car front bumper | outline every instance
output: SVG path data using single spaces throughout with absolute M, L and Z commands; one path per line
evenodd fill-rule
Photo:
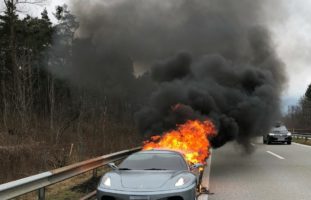
M 273 142 L 291 142 L 292 140 L 292 136 L 286 136 L 288 135 L 284 136 L 280 136 L 276 135 L 278 136 L 268 136 L 268 141 Z
M 106 199 L 120 200 L 166 200 L 171 197 L 180 197 L 184 199 L 182 200 L 193 200 L 195 199 L 196 191 L 196 186 L 194 185 L 188 186 L 190 187 L 180 189 L 164 191 L 152 191 L 144 192 L 124 191 L 106 189 L 98 187 L 97 190 L 97 200 L 106 200 L 102 197 L 110 197 Z

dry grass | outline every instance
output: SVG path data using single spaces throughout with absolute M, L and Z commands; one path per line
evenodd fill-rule
M 102 175 L 110 169 L 106 167 L 103 167 L 98 170 L 97 175 L 98 176 L 94 177 L 92 171 L 86 173 L 56 184 L 48 187 L 46 189 L 46 199 L 49 200 L 68 200 L 79 199 L 87 194 L 92 192 L 92 191 L 96 190 L 97 185 Z M 37 192 L 32 192 L 28 194 L 18 198 L 15 199 L 17 200 L 31 200 L 36 199 L 37 195 Z
M 102 117 L 91 116 L 86 113 L 81 116 L 77 120 L 68 122 L 68 120 L 59 120 L 58 125 L 56 122 L 54 128 L 50 129 L 48 122 L 44 121 L 40 123 L 37 119 L 33 124 L 29 124 L 29 129 L 22 131 L 17 129 L 12 131 L 5 130 L 0 123 L 0 184 L 26 177 L 43 172 L 69 165 L 71 164 L 114 152 L 135 147 L 140 146 L 142 139 L 142 135 L 138 134 L 132 118 L 128 116 L 121 120 L 117 119 L 109 120 Z M 92 172 L 86 173 L 57 184 L 47 187 L 46 194 L 46 199 L 51 200 L 65 200 L 78 199 L 95 190 L 100 177 L 108 168 L 103 168 L 98 173 L 96 178 L 92 178 Z M 18 198 L 18 200 L 28 200 L 37 199 L 37 191 L 36 191 Z M 14 126 L 18 127 L 17 122 Z
M 293 138 L 293 142 L 300 143 L 301 144 L 310 145 L 311 147 L 311 140 L 300 139 L 298 138 Z
M 108 170 L 109 172 L 110 168 L 106 166 L 99 168 L 97 170 L 96 176 L 93 176 L 93 171 L 90 171 L 67 180 L 50 186 L 46 188 L 46 199 L 49 200 L 68 200 L 79 199 L 85 196 L 95 190 L 96 190 L 98 184 L 102 175 L 104 175 Z M 37 191 L 33 191 L 35 192 L 32 192 L 17 198 L 14 199 L 18 200 L 32 200 L 37 199 Z
M 60 135 L 59 141 L 55 141 L 55 133 L 50 131 L 35 131 L 27 134 L 27 136 L 18 134 L 13 134 L 13 135 L 0 131 L 0 184 L 36 174 L 65 166 L 74 163 L 110 153 L 138 146 L 141 144 L 142 138 L 137 132 L 135 127 L 129 122 L 124 123 L 112 121 L 106 121 L 104 127 L 99 119 L 98 123 L 93 123 L 91 127 L 89 120 L 78 124 L 73 124 Z

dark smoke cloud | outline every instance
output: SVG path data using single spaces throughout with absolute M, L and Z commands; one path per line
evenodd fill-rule
M 166 61 L 161 61 L 155 64 L 153 68 L 151 70 L 152 79 L 158 82 L 171 81 L 175 79 L 179 79 L 184 77 L 190 74 L 191 57 L 189 54 L 185 53 L 179 53 L 176 58 L 170 59 Z
M 157 134 L 189 119 L 202 119 L 209 118 L 213 120 L 219 129 L 219 135 L 211 140 L 215 147 L 220 147 L 228 141 L 235 140 L 247 146 L 251 137 L 259 135 L 268 130 L 271 125 L 279 116 L 280 95 L 285 83 L 285 78 L 282 62 L 278 60 L 269 34 L 265 27 L 267 20 L 273 20 L 276 14 L 269 11 L 276 8 L 275 3 L 267 0 L 126 0 L 95 0 L 88 2 L 81 0 L 72 0 L 72 7 L 80 23 L 80 27 L 77 33 L 79 40 L 85 41 L 75 47 L 77 60 L 74 71 L 78 83 L 82 80 L 91 86 L 96 85 L 103 88 L 108 84 L 104 80 L 110 81 L 122 88 L 127 87 L 129 91 L 140 90 L 140 85 L 130 83 L 135 82 L 132 73 L 134 67 L 151 71 L 145 77 L 151 77 L 157 84 L 156 89 L 152 92 L 149 103 L 137 113 L 137 121 L 142 132 L 146 134 Z
M 247 146 L 250 138 L 255 136 L 260 135 L 269 129 L 279 116 L 280 90 L 284 77 L 279 74 L 282 64 L 272 56 L 272 51 L 262 58 L 262 54 L 267 54 L 266 49 L 254 49 L 254 58 L 246 64 L 233 62 L 219 55 L 206 55 L 201 57 L 191 64 L 191 69 L 187 75 L 173 77 L 168 81 L 162 81 L 159 85 L 158 90 L 154 92 L 149 105 L 137 114 L 140 127 L 144 132 L 157 133 L 173 128 L 176 124 L 183 123 L 189 119 L 203 119 L 210 118 L 215 122 L 219 130 L 218 136 L 212 139 L 213 147 L 220 147 L 228 141 L 236 139 L 238 142 Z M 254 40 L 260 40 L 265 45 L 270 42 L 264 35 L 249 36 L 250 43 Z M 170 67 L 164 68 L 161 67 L 157 70 L 164 70 L 160 74 L 170 73 Z M 177 55 L 173 60 L 183 59 L 183 56 Z M 166 64 L 176 64 L 170 60 Z M 261 57 L 260 63 L 255 57 Z M 162 79 L 156 76 L 157 81 Z M 155 64 L 155 69 L 159 66 Z M 176 104 L 182 104 L 175 107 Z
M 97 51 L 103 54 L 117 53 L 129 57 L 134 61 L 151 65 L 156 60 L 161 60 L 174 55 L 179 51 L 189 51 L 194 56 L 212 53 L 220 53 L 226 57 L 234 60 L 239 59 L 247 54 L 247 40 L 248 30 L 253 27 L 264 22 L 266 18 L 261 16 L 263 13 L 267 13 L 267 5 L 271 5 L 270 1 L 266 0 L 239 0 L 235 1 L 225 0 L 96 0 L 86 3 L 82 0 L 72 0 L 73 11 L 78 17 L 80 25 L 77 35 L 80 38 L 91 38 L 92 43 L 97 47 Z

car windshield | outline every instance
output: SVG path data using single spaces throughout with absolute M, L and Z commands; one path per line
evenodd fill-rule
M 288 132 L 285 126 L 280 126 L 278 127 L 274 127 L 272 130 L 273 133 L 287 133 Z
M 137 153 L 132 155 L 127 158 L 120 164 L 119 169 L 134 170 L 188 170 L 187 165 L 183 158 L 180 155 L 172 153 Z

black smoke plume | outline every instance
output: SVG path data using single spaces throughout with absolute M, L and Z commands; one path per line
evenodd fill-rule
M 109 82 L 109 86 L 117 85 L 121 88 L 125 87 L 130 91 L 139 90 L 147 85 L 141 84 L 130 84 L 136 81 L 132 73 L 133 69 L 138 74 L 148 71 L 144 76 L 148 81 L 150 76 L 157 86 L 150 88 L 150 100 L 136 115 L 140 130 L 145 134 L 158 134 L 190 119 L 198 119 L 211 118 L 215 123 L 219 132 L 218 136 L 212 139 L 213 147 L 220 147 L 228 141 L 235 140 L 247 147 L 250 138 L 267 131 L 279 116 L 280 105 L 280 95 L 286 79 L 284 74 L 283 65 L 276 55 L 269 32 L 265 26 L 268 21 L 272 21 L 280 13 L 276 10 L 282 10 L 280 5 L 275 5 L 276 1 L 260 0 L 122 0 L 95 0 L 88 2 L 81 0 L 72 0 L 73 11 L 78 17 L 80 27 L 76 35 L 79 39 L 85 41 L 75 47 L 78 61 L 74 70 L 75 77 L 91 85 L 98 85 L 104 89 L 106 85 L 105 80 Z

